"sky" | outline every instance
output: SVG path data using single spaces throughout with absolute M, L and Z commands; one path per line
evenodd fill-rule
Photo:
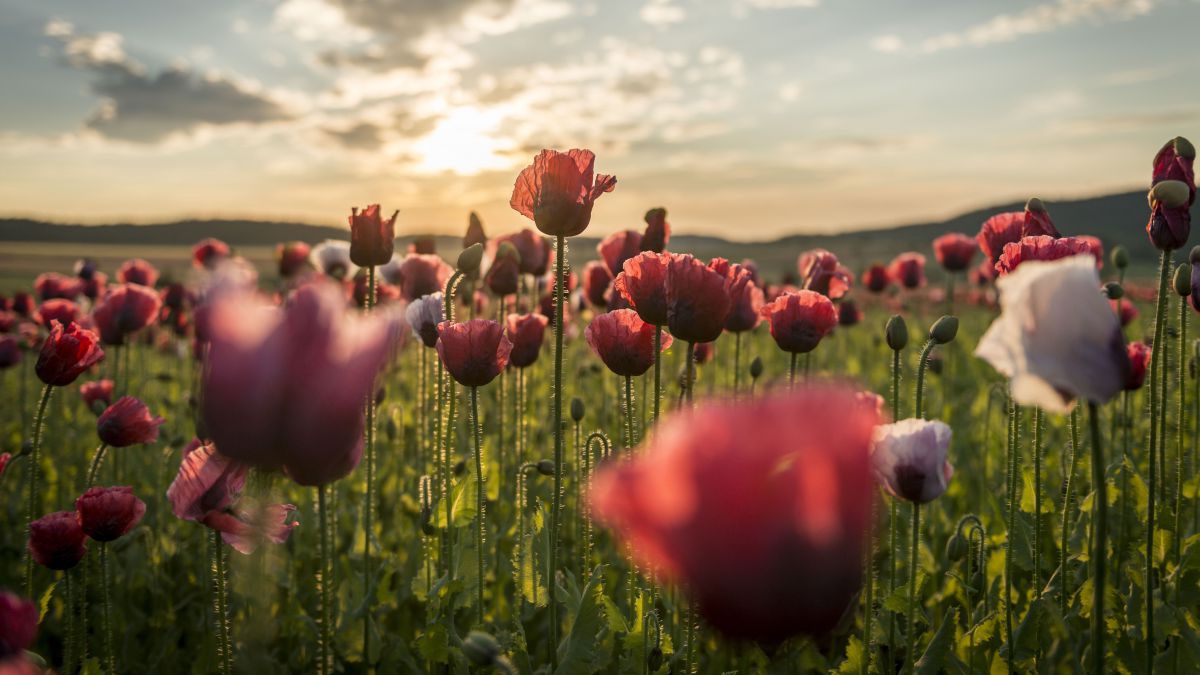
M 596 203 L 591 234 L 641 227 L 645 210 L 663 205 L 676 232 L 761 241 L 796 232 L 832 232 L 936 220 L 977 207 L 1038 195 L 1051 200 L 1097 195 L 1147 185 L 1151 158 L 1162 142 L 1177 135 L 1200 137 L 1199 0 L 610 0 L 0 0 L 0 216 L 30 216 L 61 222 L 151 222 L 188 217 L 244 217 L 342 225 L 350 206 L 377 202 L 400 211 L 400 232 L 461 233 L 471 210 L 479 212 L 490 234 L 528 225 L 508 204 L 514 178 L 542 147 L 595 150 L 598 171 L 618 175 L 617 189 Z

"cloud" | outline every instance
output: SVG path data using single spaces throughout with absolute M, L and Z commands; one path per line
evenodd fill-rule
M 1101 81 L 1105 86 L 1128 86 L 1162 80 L 1173 72 L 1173 68 L 1160 66 L 1143 68 L 1127 69 L 1110 72 L 1103 77 Z
M 672 24 L 683 21 L 686 17 L 686 11 L 681 7 L 671 4 L 671 0 L 651 0 L 641 8 L 639 15 L 644 22 L 658 28 L 664 28 Z
M 876 37 L 872 39 L 870 44 L 872 49 L 878 52 L 890 54 L 904 51 L 905 43 L 899 36 L 889 34 Z
M 1075 136 L 1093 136 L 1128 132 L 1161 127 L 1165 136 L 1176 134 L 1176 128 L 1200 125 L 1200 107 L 1186 107 L 1149 113 L 1140 113 L 1100 116 L 1080 118 L 1065 121 L 1055 126 L 1055 131 Z
M 737 4 L 754 9 L 766 10 L 773 9 L 806 8 L 813 8 L 819 6 L 819 0 L 737 0 Z
M 1057 0 L 1049 3 L 1037 5 L 1016 13 L 1002 14 L 960 31 L 944 33 L 924 40 L 919 45 L 920 52 L 931 53 L 965 47 L 977 47 L 1012 41 L 1028 35 L 1052 32 L 1060 28 L 1086 21 L 1096 23 L 1128 20 L 1149 13 L 1155 6 L 1157 0 Z
M 61 42 L 63 64 L 92 75 L 91 90 L 102 99 L 100 105 L 84 122 L 87 127 L 107 138 L 137 143 L 156 143 L 177 135 L 185 135 L 202 127 L 241 124 L 259 124 L 290 119 L 292 115 L 281 104 L 250 85 L 219 74 L 197 74 L 185 65 L 174 65 L 154 74 L 124 52 L 122 36 L 112 33 L 80 34 L 68 23 L 53 20 L 45 28 L 45 34 Z
M 802 83 L 796 82 L 791 82 L 781 85 L 778 91 L 778 95 L 781 100 L 788 103 L 797 101 L 803 93 L 803 87 Z

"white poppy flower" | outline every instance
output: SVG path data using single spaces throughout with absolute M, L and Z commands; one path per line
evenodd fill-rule
M 350 242 L 338 240 L 326 240 L 313 247 L 310 256 L 310 260 L 314 268 L 323 274 L 339 279 L 352 279 L 357 272 L 358 268 L 350 259 Z
M 871 457 L 872 468 L 877 481 L 893 496 L 912 502 L 927 503 L 944 493 L 954 470 L 947 458 L 952 431 L 945 422 L 911 418 L 888 424 L 879 425 L 875 428 Z

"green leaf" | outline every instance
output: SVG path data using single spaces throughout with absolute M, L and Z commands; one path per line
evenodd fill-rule
M 585 675 L 601 671 L 608 665 L 609 653 L 604 644 L 604 634 L 607 630 L 607 623 L 601 598 L 600 573 L 599 565 L 592 573 L 588 582 L 582 592 L 578 610 L 572 618 L 571 628 L 558 648 L 559 666 L 554 675 Z
M 846 657 L 839 666 L 836 672 L 840 675 L 854 675 L 863 672 L 864 661 L 866 656 L 864 647 L 862 642 L 858 636 L 851 636 L 846 647 Z
M 947 658 L 953 658 L 951 651 L 954 640 L 954 628 L 957 622 L 957 608 L 944 615 L 942 622 L 925 651 L 915 665 L 917 675 L 936 675 L 944 670 L 943 665 Z
M 43 622 L 49 609 L 49 605 L 55 590 L 59 582 L 55 582 L 46 588 L 39 601 L 39 625 Z

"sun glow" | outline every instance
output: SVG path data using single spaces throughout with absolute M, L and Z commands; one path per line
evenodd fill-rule
M 512 142 L 498 136 L 498 128 L 501 117 L 500 112 L 495 110 L 482 110 L 472 107 L 463 107 L 451 110 L 429 134 L 414 144 L 413 149 L 420 158 L 418 168 L 431 172 L 449 171 L 461 175 L 472 175 L 488 170 L 510 168 L 512 161 L 504 153 L 512 149 Z

